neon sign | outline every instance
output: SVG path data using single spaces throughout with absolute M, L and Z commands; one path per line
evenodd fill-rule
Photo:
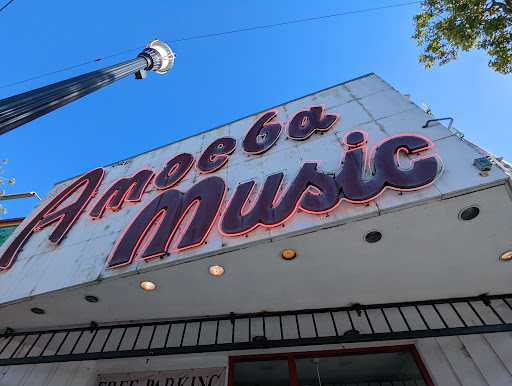
M 87 217 L 92 218 L 101 218 L 106 208 L 107 209 L 116 210 L 120 209 L 124 201 L 136 202 L 141 200 L 143 194 L 154 174 L 154 169 L 143 169 L 133 174 L 131 177 L 125 177 L 117 180 L 113 183 L 111 185 L 94 204 Z
M 316 131 L 326 131 L 330 129 L 338 119 L 338 114 L 324 114 L 324 105 L 314 105 L 316 106 L 311 106 L 294 114 L 287 124 L 286 133 L 289 138 L 300 140 L 304 140 L 308 138 Z
M 341 202 L 364 203 L 374 199 L 388 189 L 407 191 L 421 189 L 432 183 L 442 170 L 442 160 L 435 154 L 415 158 L 406 169 L 400 163 L 399 154 L 416 154 L 432 148 L 434 143 L 422 136 L 413 134 L 395 135 L 380 142 L 370 151 L 367 145 L 368 133 L 356 130 L 346 134 L 342 141 L 347 149 L 341 152 L 339 169 L 328 174 L 319 170 L 319 161 L 305 161 L 294 178 L 283 190 L 282 183 L 284 176 L 282 172 L 269 175 L 261 185 L 250 203 L 249 198 L 254 194 L 256 181 L 241 182 L 234 190 L 223 207 L 227 190 L 226 182 L 220 177 L 210 175 L 225 165 L 236 148 L 236 138 L 224 137 L 214 140 L 196 160 L 194 154 L 184 152 L 171 157 L 156 175 L 153 169 L 142 169 L 130 176 L 115 180 L 95 201 L 87 215 L 91 220 L 104 216 L 107 209 L 119 211 L 125 201 L 140 202 L 150 181 L 161 192 L 141 208 L 116 242 L 106 262 L 107 268 L 123 266 L 135 261 L 166 255 L 174 238 L 170 253 L 202 245 L 217 220 L 219 232 L 228 237 L 247 233 L 259 226 L 274 227 L 284 223 L 299 209 L 312 214 L 326 213 L 335 209 Z M 0 270 L 11 266 L 20 250 L 33 233 L 52 223 L 56 224 L 49 237 L 50 242 L 60 243 L 95 194 L 105 174 L 101 167 L 85 174 L 70 184 L 29 221 L 0 257 Z M 329 130 L 338 120 L 338 114 L 325 113 L 323 105 L 315 105 L 294 114 L 285 126 L 286 135 L 293 140 L 305 140 L 315 132 Z M 273 121 L 279 111 L 270 110 L 259 117 L 245 134 L 241 147 L 247 154 L 261 154 L 269 150 L 276 142 L 283 130 L 283 122 Z M 184 191 L 175 188 L 195 163 L 196 171 L 207 176 Z M 59 207 L 74 194 L 78 197 L 70 204 Z M 187 217 L 187 224 L 182 224 Z
M 248 130 L 242 144 L 242 149 L 245 153 L 256 155 L 265 152 L 276 142 L 280 135 L 283 127 L 283 123 L 275 121 L 270 123 L 276 116 L 278 112 L 277 110 L 270 110 L 259 117 Z
M 27 223 L 0 257 L 0 269 L 7 269 L 13 264 L 20 250 L 29 239 L 33 233 L 52 223 L 57 223 L 47 239 L 55 243 L 60 243 L 64 237 L 69 231 L 91 199 L 102 181 L 104 174 L 103 168 L 97 168 L 83 175 L 69 185 L 58 194 L 38 213 Z M 64 206 L 57 210 L 61 204 L 73 194 L 79 192 L 78 196 L 72 203 Z

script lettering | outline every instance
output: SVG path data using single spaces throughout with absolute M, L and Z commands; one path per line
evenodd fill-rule
M 179 182 L 188 172 L 194 162 L 194 155 L 190 153 L 181 153 L 168 160 L 162 169 L 157 175 L 154 180 L 154 184 L 157 189 L 162 189 L 162 190 L 170 188 Z
M 283 177 L 283 173 L 277 173 L 269 176 L 263 184 L 257 197 L 249 209 L 244 210 L 251 193 L 255 185 L 254 181 L 241 184 L 237 187 L 219 223 L 221 233 L 228 235 L 236 235 L 248 232 L 259 225 L 270 227 L 275 226 L 285 221 L 292 215 L 302 199 L 301 208 L 312 213 L 323 213 L 338 203 L 338 192 L 335 182 L 332 177 L 317 171 L 317 163 L 305 163 L 301 168 L 297 176 L 283 195 L 281 199 L 277 198 Z
M 276 142 L 280 135 L 283 127 L 282 122 L 269 122 L 274 119 L 278 112 L 277 110 L 272 110 L 265 113 L 255 121 L 248 131 L 243 141 L 242 146 L 243 151 L 249 154 L 260 154 L 266 151 Z
M 95 218 L 101 218 L 106 208 L 107 209 L 118 210 L 126 200 L 127 201 L 136 202 L 141 200 L 142 195 L 154 174 L 153 169 L 143 169 L 133 174 L 131 177 L 126 177 L 116 180 L 102 195 L 96 202 L 86 217 Z
M 103 168 L 97 168 L 83 175 L 65 188 L 58 194 L 36 215 L 27 223 L 5 251 L 0 258 L 0 269 L 7 269 L 13 264 L 20 250 L 29 239 L 33 233 L 53 223 L 57 223 L 48 237 L 49 240 L 55 243 L 60 243 L 89 202 L 103 178 L 104 172 Z M 70 197 L 79 191 L 78 197 L 71 203 L 61 208 L 60 205 Z
M 287 136 L 293 139 L 300 140 L 306 139 L 316 131 L 326 131 L 330 129 L 338 119 L 338 114 L 330 113 L 324 115 L 324 105 L 318 105 L 314 106 L 311 106 L 307 109 L 297 112 L 289 121 L 287 125 Z
M 144 259 L 165 254 L 171 241 L 184 217 L 191 208 L 195 206 L 189 223 L 173 248 L 173 251 L 185 249 L 201 244 L 208 234 L 216 218 L 224 197 L 226 188 L 224 180 L 218 177 L 210 177 L 196 184 L 184 193 L 174 188 L 161 193 L 146 205 L 130 224 L 114 248 L 109 258 L 108 267 L 112 267 L 129 264 L 132 260 L 150 230 L 154 225 L 155 229 L 142 249 L 139 259 Z
M 409 153 L 416 153 L 429 147 L 429 142 L 421 137 L 413 135 L 402 135 L 393 137 L 384 141 L 374 150 L 375 154 L 373 163 L 371 179 L 363 179 L 363 175 L 366 165 L 364 165 L 364 148 L 357 148 L 344 153 L 343 168 L 336 177 L 336 181 L 342 191 L 346 200 L 356 203 L 369 201 L 379 194 L 387 187 L 395 188 L 401 190 L 415 189 L 424 186 L 433 181 L 437 174 L 438 164 L 435 156 L 431 156 L 412 162 L 412 167 L 407 170 L 401 169 L 396 162 L 398 151 L 405 150 Z
M 215 171 L 222 167 L 228 160 L 230 154 L 235 150 L 236 146 L 236 139 L 229 137 L 224 137 L 216 140 L 212 142 L 209 146 L 202 154 L 199 158 L 196 164 L 197 170 L 201 173 L 210 173 Z

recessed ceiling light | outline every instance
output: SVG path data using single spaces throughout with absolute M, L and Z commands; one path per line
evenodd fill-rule
M 251 337 L 251 341 L 254 342 L 259 342 L 266 341 L 269 339 L 266 336 L 262 335 L 255 335 Z
M 353 335 L 359 335 L 360 333 L 360 331 L 356 329 L 350 329 L 348 330 L 343 333 L 344 336 Z
M 284 260 L 292 260 L 296 258 L 297 256 L 297 252 L 291 249 L 287 249 L 287 250 L 282 251 L 281 256 Z
M 512 251 L 507 251 L 501 255 L 499 259 L 502 261 L 508 261 L 512 260 Z
M 382 233 L 379 231 L 374 230 L 367 233 L 366 234 L 364 237 L 365 241 L 369 243 L 375 243 L 381 240 L 382 236 Z
M 156 285 L 152 282 L 148 281 L 144 281 L 139 285 L 145 290 L 150 291 L 155 289 L 156 287 Z
M 86 301 L 93 303 L 95 303 L 99 302 L 99 298 L 93 295 L 85 295 L 84 297 Z
M 475 218 L 479 215 L 480 209 L 476 206 L 471 206 L 462 210 L 459 214 L 459 219 L 463 221 L 467 221 L 471 220 Z
M 223 273 L 224 275 L 225 270 L 222 266 L 216 265 L 214 265 L 209 268 L 209 273 L 214 276 L 221 276 Z
M 40 308 L 32 308 L 31 311 L 32 312 L 35 314 L 41 315 L 46 313 L 46 311 Z

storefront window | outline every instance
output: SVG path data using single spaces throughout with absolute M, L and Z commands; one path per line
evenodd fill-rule
M 288 359 L 282 360 L 270 360 L 256 361 L 236 363 L 234 370 L 234 385 L 241 386 L 286 386 L 290 385 L 289 371 L 288 364 Z
M 373 354 L 347 356 L 306 358 L 296 360 L 298 382 L 300 386 L 320 385 L 327 386 L 349 385 L 353 386 L 360 385 L 384 385 L 388 386 L 395 385 L 426 385 L 411 353 L 405 352 Z
M 383 386 L 408 385 L 424 386 L 433 384 L 413 346 L 400 346 L 369 349 L 363 349 L 301 353 L 279 354 L 279 359 L 271 356 L 237 357 L 231 359 L 232 381 L 229 386 L 339 386 L 379 385 Z

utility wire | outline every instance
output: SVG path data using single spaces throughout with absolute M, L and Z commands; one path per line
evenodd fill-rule
M 108 56 L 101 58 L 100 58 L 80 64 L 65 68 L 48 73 L 30 78 L 20 81 L 2 86 L 0 86 L 0 89 L 10 87 L 19 84 L 51 75 L 72 69 L 90 64 L 104 60 L 113 57 L 144 48 L 144 45 L 143 47 L 139 47 Z
M 12 3 L 14 0 L 10 0 L 8 3 L 3 6 L 0 10 L 0 12 L 5 9 L 8 5 Z
M 312 21 L 338 17 L 354 14 L 369 12 L 386 9 L 400 7 L 420 3 L 423 1 L 413 1 L 409 2 L 358 10 L 322 16 L 309 18 L 290 21 L 266 25 L 246 28 L 222 32 L 196 36 L 172 40 L 164 41 L 166 43 L 173 43 L 219 36 L 269 28 Z M 0 86 L 0 89 L 9 87 L 58 73 L 104 60 L 137 50 L 143 49 L 145 47 L 139 47 L 121 52 L 79 64 L 27 79 L 6 85 Z M 1 9 L 3 9 L 14 0 L 12 0 Z
M 230 34 L 249 31 L 270 28 L 280 26 L 293 24 L 336 17 L 379 10 L 421 3 L 423 1 L 414 1 L 410 2 L 385 6 L 366 9 L 353 11 L 310 18 L 284 22 L 279 23 L 247 28 L 223 32 L 204 35 L 199 35 L 199 36 L 166 41 L 164 42 L 167 43 L 180 42 L 185 41 L 210 37 Z

